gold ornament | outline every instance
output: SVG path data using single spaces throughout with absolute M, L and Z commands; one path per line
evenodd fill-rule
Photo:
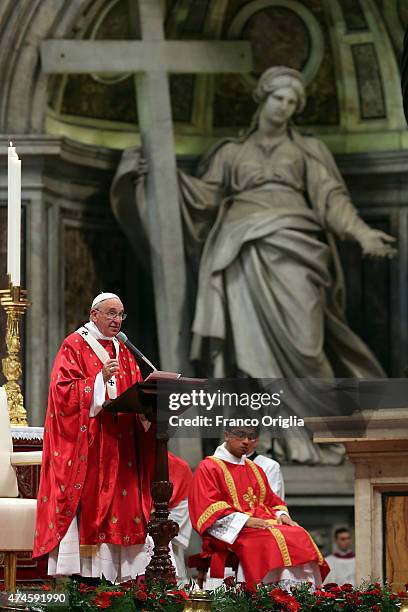
M 212 607 L 211 604 L 211 599 L 208 593 L 204 590 L 198 590 L 191 593 L 183 608 L 183 612 L 211 612 Z
M 27 298 L 26 291 L 17 286 L 13 286 L 10 282 L 8 289 L 0 291 L 0 302 L 5 310 L 7 316 L 6 329 L 6 343 L 8 356 L 2 360 L 2 367 L 4 375 L 7 381 L 5 387 L 8 403 L 8 407 L 11 425 L 24 426 L 28 425 L 26 412 L 20 386 L 18 382 L 22 375 L 22 368 L 19 356 L 21 346 L 20 339 L 20 321 L 24 313 L 30 304 Z
M 408 597 L 405 597 L 401 602 L 400 612 L 408 612 Z

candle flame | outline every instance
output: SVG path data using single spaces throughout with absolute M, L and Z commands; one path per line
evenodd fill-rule
M 13 145 L 12 141 L 10 141 L 10 147 L 14 146 Z

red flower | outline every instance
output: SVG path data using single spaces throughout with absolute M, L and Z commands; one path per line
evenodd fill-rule
M 253 595 L 256 593 L 256 589 L 255 586 L 250 584 L 251 583 L 242 582 L 241 584 L 241 588 L 246 594 L 250 594 Z
M 136 599 L 142 602 L 144 602 L 146 601 L 148 596 L 144 589 L 140 588 L 136 591 L 135 595 Z
M 160 598 L 159 601 L 160 604 L 162 604 L 166 603 L 166 599 L 164 598 Z
M 80 593 L 82 594 L 94 591 L 98 588 L 95 586 L 89 585 L 82 583 L 81 582 L 79 589 Z
M 329 590 L 333 588 L 334 587 L 338 587 L 338 584 L 336 583 L 328 583 L 324 585 L 324 589 L 327 590 Z
M 120 597 L 124 596 L 125 593 L 122 591 L 114 591 L 113 593 L 112 591 L 112 596 L 115 597 Z
M 170 591 L 169 590 L 168 595 L 176 596 L 183 599 L 188 599 L 188 595 L 185 590 L 176 590 L 174 591 Z
M 353 585 L 349 583 L 346 583 L 341 586 L 341 590 L 344 592 L 351 592 L 353 589 Z
M 332 599 L 336 598 L 336 595 L 332 592 L 324 591 L 320 590 L 316 590 L 314 593 L 315 596 L 327 599 Z M 338 587 L 333 587 L 336 588 Z
M 51 589 L 51 586 L 48 584 L 45 584 L 41 585 L 41 590 L 48 591 L 52 590 Z
M 291 596 L 286 592 L 279 588 L 275 588 L 270 591 L 270 596 L 276 603 L 281 604 L 285 604 L 289 601 L 290 601 Z
M 92 603 L 93 603 L 98 607 L 104 609 L 108 608 L 112 605 L 112 601 L 110 595 L 109 595 L 105 592 L 100 592 L 93 598 Z
M 330 593 L 333 593 L 338 595 L 342 594 L 342 590 L 339 586 L 335 586 L 335 587 L 330 588 Z
M 135 585 L 135 581 L 131 580 L 125 582 L 120 585 L 123 590 L 128 590 L 132 589 Z M 139 582 L 138 583 L 139 588 L 142 588 L 142 584 L 143 583 Z
M 300 611 L 301 605 L 294 597 L 293 597 L 289 595 L 288 594 L 288 599 L 286 603 L 286 609 L 294 612 L 298 612 L 299 609 Z
M 235 582 L 235 578 L 232 576 L 227 576 L 223 581 L 224 583 L 227 588 L 231 588 L 234 586 Z

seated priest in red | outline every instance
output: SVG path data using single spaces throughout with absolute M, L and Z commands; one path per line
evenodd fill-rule
M 190 540 L 192 529 L 188 508 L 188 496 L 193 477 L 192 471 L 188 463 L 183 459 L 168 451 L 169 480 L 173 483 L 173 490 L 169 505 L 169 518 L 175 521 L 179 527 L 179 533 L 171 542 L 173 550 L 177 581 L 188 581 L 184 556 L 184 552 L 188 545 Z
M 199 465 L 194 474 L 189 499 L 189 508 L 192 525 L 203 538 L 203 556 L 211 556 L 210 577 L 220 578 L 224 576 L 225 561 L 229 551 L 234 552 L 239 561 L 237 579 L 252 585 L 261 581 L 277 583 L 284 587 L 308 581 L 315 585 L 321 584 L 328 571 L 328 567 L 321 554 L 308 532 L 291 519 L 285 504 L 271 489 L 264 471 L 245 456 L 248 451 L 248 442 L 259 435 L 254 427 L 237 427 L 233 425 L 225 430 L 225 442 L 217 448 L 213 456 L 206 457 Z
M 105 411 L 102 406 L 106 399 L 113 399 L 142 378 L 138 365 L 129 350 L 115 338 L 125 317 L 123 305 L 119 297 L 111 293 L 102 293 L 93 300 L 88 322 L 65 339 L 56 358 L 51 375 L 49 398 L 44 431 L 43 459 L 38 497 L 37 521 L 33 557 L 49 554 L 48 571 L 50 575 L 78 575 L 99 578 L 103 576 L 112 581 L 125 581 L 143 574 L 152 554 L 152 541 L 146 536 L 151 507 L 150 484 L 153 475 L 155 452 L 155 435 L 150 423 L 142 422 L 138 415 L 130 414 L 115 415 Z

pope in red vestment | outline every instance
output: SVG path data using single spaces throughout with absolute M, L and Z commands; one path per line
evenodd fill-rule
M 102 294 L 103 300 L 95 299 L 92 305 L 91 322 L 65 339 L 56 358 L 51 376 L 49 399 L 44 431 L 43 459 L 38 497 L 37 524 L 33 556 L 37 557 L 53 550 L 60 544 L 77 513 L 79 517 L 79 543 L 88 547 L 104 543 L 127 547 L 145 542 L 151 507 L 150 482 L 153 475 L 155 450 L 155 438 L 153 427 L 146 428 L 137 415 L 127 414 L 113 415 L 103 410 L 101 406 L 105 398 L 118 396 L 130 386 L 142 379 L 138 365 L 128 349 L 114 338 L 120 329 L 123 317 L 123 307 L 119 299 L 112 294 Z
M 248 445 L 248 433 L 244 431 L 233 431 L 226 433 L 226 443 L 217 449 L 215 455 L 204 459 L 199 465 L 194 475 L 189 500 L 190 515 L 193 526 L 203 538 L 203 556 L 211 556 L 210 577 L 224 578 L 225 561 L 229 551 L 234 552 L 239 560 L 247 583 L 254 584 L 264 579 L 272 571 L 281 568 L 293 568 L 305 566 L 320 568 L 318 579 L 321 583 L 328 571 L 328 567 L 322 555 L 308 532 L 290 518 L 285 504 L 270 488 L 266 475 L 260 466 L 245 458 L 245 451 Z M 228 531 L 232 534 L 229 538 L 224 536 Z

